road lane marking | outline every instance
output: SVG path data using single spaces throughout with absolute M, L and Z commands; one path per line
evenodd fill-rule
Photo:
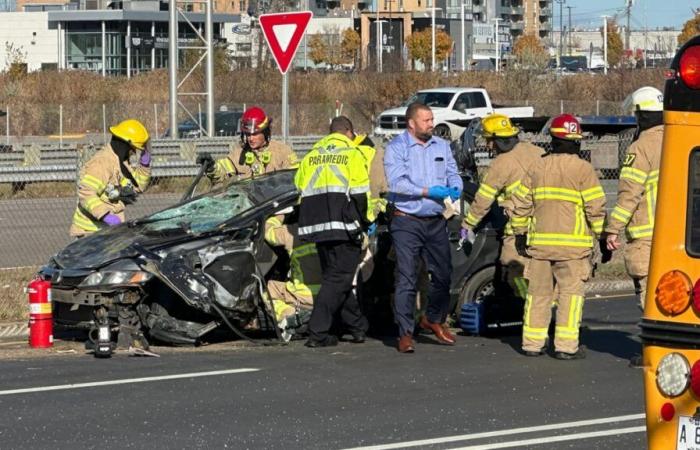
M 159 381 L 213 376 L 242 373 L 255 372 L 261 370 L 256 368 L 241 368 L 239 369 L 234 369 L 203 372 L 199 372 L 151 377 L 135 378 L 115 380 L 59 385 L 17 389 L 0 391 L 0 396 L 50 391 L 77 389 L 102 386 L 130 384 Z
M 505 442 L 455 448 L 450 450 L 487 450 L 527 446 L 529 445 L 548 444 L 552 443 L 587 439 L 615 435 L 619 435 L 644 432 L 646 431 L 646 426 L 638 426 L 636 427 L 631 427 L 591 432 L 579 433 L 564 435 Z
M 559 423 L 555 424 L 516 428 L 507 430 L 484 432 L 428 439 L 362 447 L 355 447 L 347 450 L 385 450 L 438 444 L 487 438 L 554 430 L 582 427 L 638 420 L 645 418 L 645 414 L 632 414 L 619 416 L 570 422 Z

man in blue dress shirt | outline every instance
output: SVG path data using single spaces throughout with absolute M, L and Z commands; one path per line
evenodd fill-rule
M 448 142 L 432 135 L 434 127 L 433 114 L 429 107 L 419 102 L 410 104 L 406 112 L 407 130 L 392 140 L 386 150 L 384 164 L 390 193 L 388 201 L 394 205 L 390 228 L 397 263 L 394 312 L 399 331 L 398 351 L 404 353 L 412 353 L 415 349 L 413 335 L 419 260 L 423 258 L 430 276 L 430 284 L 426 313 L 419 323 L 419 327 L 432 331 L 441 343 L 453 346 L 455 339 L 445 324 L 450 302 L 449 293 L 452 269 L 450 248 L 446 220 L 442 214 L 445 207 L 445 199 L 459 200 L 463 184 Z

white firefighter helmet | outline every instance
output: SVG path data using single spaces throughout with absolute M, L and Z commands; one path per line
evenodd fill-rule
M 623 104 L 623 110 L 627 113 L 633 113 L 638 110 L 641 111 L 663 111 L 663 93 L 654 87 L 646 86 L 636 90 L 626 98 Z

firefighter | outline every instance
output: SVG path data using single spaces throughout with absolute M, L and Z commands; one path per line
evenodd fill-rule
M 209 153 L 201 153 L 197 159 L 197 164 L 204 165 L 207 176 L 215 183 L 221 183 L 233 177 L 237 180 L 245 179 L 280 170 L 296 167 L 297 161 L 296 155 L 289 146 L 279 141 L 271 140 L 271 120 L 260 107 L 250 107 L 243 113 L 240 126 L 241 146 L 235 146 L 227 156 L 215 161 Z
M 329 333 L 335 316 L 338 311 L 354 342 L 363 342 L 368 325 L 353 290 L 353 280 L 359 264 L 366 230 L 371 222 L 369 170 L 369 163 L 364 154 L 353 141 L 355 137 L 351 121 L 347 117 L 339 116 L 331 121 L 330 134 L 316 143 L 300 164 L 295 177 L 295 184 L 301 192 L 299 215 L 299 235 L 302 242 L 315 243 L 322 267 L 322 283 L 314 304 L 309 324 L 309 337 L 305 345 L 309 347 L 337 346 L 337 337 Z
M 321 272 L 319 259 L 314 243 L 301 243 L 298 236 L 298 227 L 296 223 L 286 223 L 293 214 L 271 216 L 266 222 L 265 231 L 265 241 L 273 247 L 283 247 L 290 257 L 290 268 L 287 281 L 269 280 L 267 286 L 277 322 L 286 341 L 292 336 L 288 329 L 297 327 L 307 321 L 313 306 L 313 297 L 318 294 L 321 282 Z
M 78 203 L 70 230 L 70 235 L 77 238 L 93 233 L 102 228 L 121 224 L 125 219 L 125 207 L 135 201 L 137 194 L 144 192 L 150 182 L 151 168 L 150 170 L 151 156 L 148 148 L 149 134 L 143 124 L 135 119 L 129 119 L 109 128 L 112 135 L 111 142 L 95 154 L 81 169 L 78 185 Z M 138 168 L 132 168 L 129 162 L 130 156 L 140 151 Z
M 530 143 L 520 142 L 518 137 L 519 129 L 514 127 L 507 115 L 493 114 L 482 119 L 482 132 L 488 147 L 496 155 L 481 183 L 462 224 L 461 238 L 473 242 L 474 238 L 473 231 L 490 210 L 491 205 L 496 200 L 508 216 L 512 217 L 513 204 L 511 198 L 512 194 L 520 185 L 522 180 L 529 171 L 533 164 L 541 160 L 543 149 Z M 505 227 L 500 256 L 504 278 L 517 295 L 525 300 L 527 293 L 527 281 L 522 277 L 528 259 L 519 255 L 515 248 L 515 241 L 511 218 Z M 523 225 L 527 225 L 529 218 L 522 218 Z
M 531 169 L 513 196 L 513 227 L 518 254 L 531 257 L 525 275 L 529 282 L 525 307 L 522 340 L 522 350 L 526 356 L 538 356 L 544 354 L 554 299 L 556 282 L 558 295 L 554 344 L 555 358 L 565 360 L 585 358 L 584 350 L 579 345 L 579 333 L 584 297 L 584 282 L 589 278 L 591 270 L 590 258 L 595 236 L 601 235 L 605 216 L 605 195 L 592 165 L 579 157 L 581 134 L 580 124 L 573 115 L 563 114 L 553 119 L 550 130 L 552 139 L 551 148 Z M 527 225 L 527 218 L 531 218 L 531 223 Z
M 628 96 L 623 105 L 624 110 L 634 114 L 637 120 L 638 131 L 624 158 L 619 178 L 617 202 L 609 217 L 605 228 L 607 249 L 611 251 L 620 249 L 621 243 L 618 237 L 621 231 L 626 228 L 627 242 L 624 255 L 627 272 L 632 277 L 639 306 L 644 309 L 649 262 L 654 223 L 654 219 L 662 144 L 664 130 L 663 123 L 663 95 L 658 89 L 651 87 L 642 87 Z

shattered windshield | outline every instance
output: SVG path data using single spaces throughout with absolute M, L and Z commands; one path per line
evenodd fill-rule
M 180 228 L 187 232 L 200 233 L 213 230 L 220 224 L 250 208 L 254 205 L 243 191 L 232 184 L 227 190 L 218 192 L 212 195 L 198 198 L 182 205 L 159 212 L 149 217 L 145 226 L 147 230 L 157 231 Z
M 408 106 L 414 102 L 419 102 L 424 104 L 430 107 L 445 108 L 449 106 L 451 100 L 454 94 L 445 92 L 418 92 L 418 93 L 405 102 L 402 106 Z
M 294 171 L 284 171 L 265 176 L 238 182 L 233 182 L 221 190 L 217 190 L 194 199 L 186 203 L 154 214 L 146 218 L 141 222 L 147 231 L 157 231 L 179 229 L 191 233 L 201 233 L 215 230 L 218 226 L 258 205 L 274 199 L 295 189 L 293 182 Z

